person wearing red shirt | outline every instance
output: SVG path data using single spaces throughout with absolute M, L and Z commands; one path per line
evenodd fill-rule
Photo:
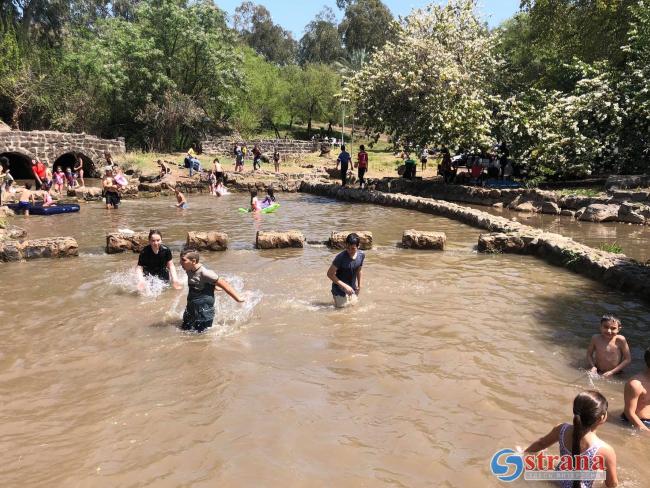
M 360 151 L 358 154 L 358 160 L 357 165 L 358 171 L 358 175 L 360 186 L 363 189 L 365 185 L 365 181 L 364 176 L 367 171 L 368 167 L 368 154 L 365 150 L 365 146 L 360 144 Z
M 43 185 L 47 181 L 46 176 L 46 167 L 41 161 L 33 158 L 31 162 L 32 166 L 32 172 L 34 176 L 35 182 L 35 186 L 36 190 L 40 190 Z

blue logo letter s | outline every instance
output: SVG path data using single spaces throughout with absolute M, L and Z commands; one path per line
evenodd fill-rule
M 503 449 L 494 454 L 491 461 L 491 471 L 500 481 L 511 482 L 519 478 L 522 474 L 524 470 L 524 465 L 522 457 L 516 453 L 511 449 Z

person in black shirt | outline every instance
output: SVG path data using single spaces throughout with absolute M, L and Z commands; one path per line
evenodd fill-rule
M 175 268 L 173 264 L 171 250 L 162 244 L 162 237 L 160 231 L 156 230 L 151 230 L 149 234 L 149 245 L 142 250 L 139 256 L 137 267 L 137 271 L 139 279 L 138 287 L 141 291 L 146 286 L 144 277 L 148 275 L 154 276 L 165 281 L 171 281 L 173 287 L 177 289 L 183 288 L 178 280 Z

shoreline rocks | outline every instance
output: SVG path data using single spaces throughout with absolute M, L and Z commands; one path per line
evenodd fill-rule
M 115 254 L 130 251 L 138 253 L 148 245 L 148 233 L 146 232 L 129 233 L 121 232 L 115 232 L 107 234 L 106 238 L 106 254 Z
M 331 234 L 327 244 L 330 248 L 337 249 L 345 249 L 347 236 L 353 232 L 359 236 L 360 243 L 359 244 L 359 249 L 364 250 L 372 250 L 373 238 L 372 232 L 368 231 L 334 231 Z
M 405 230 L 402 237 L 402 247 L 412 249 L 435 250 L 444 250 L 446 239 L 446 234 L 441 232 L 431 232 L 419 231 L 412 229 L 408 230 Z
M 11 240 L 0 242 L 0 261 L 7 262 L 45 258 L 61 258 L 78 256 L 78 245 L 76 240 L 71 237 L 53 237 L 49 238 L 35 239 L 20 242 L 15 240 Z
M 187 238 L 185 246 L 185 249 L 190 249 L 200 251 L 225 251 L 228 246 L 228 234 L 214 231 L 200 232 L 191 231 L 187 233 Z
M 255 247 L 258 249 L 269 249 L 292 248 L 304 248 L 305 238 L 304 236 L 300 231 L 292 230 L 291 231 L 281 232 L 258 231 L 256 235 L 256 240 Z

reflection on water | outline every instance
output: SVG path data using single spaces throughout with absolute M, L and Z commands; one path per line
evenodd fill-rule
M 502 486 L 489 472 L 489 458 L 500 448 L 525 445 L 562 421 L 571 421 L 571 401 L 579 390 L 594 386 L 607 394 L 613 419 L 622 410 L 624 377 L 609 380 L 590 377 L 582 370 L 587 345 L 603 312 L 621 315 L 634 360 L 627 375 L 639 370 L 649 331 L 650 310 L 645 304 L 527 256 L 477 254 L 474 249 L 480 231 L 440 217 L 398 209 L 356 205 L 302 195 L 282 195 L 282 209 L 257 221 L 236 211 L 248 197 L 234 194 L 222 199 L 190 196 L 191 210 L 178 212 L 168 199 L 126 202 L 118 212 L 108 212 L 96 204 L 85 205 L 79 214 L 24 219 L 31 236 L 66 234 L 78 237 L 82 253 L 78 259 L 27 262 L 0 266 L 0 329 L 4 346 L 0 352 L 0 394 L 3 399 L 0 480 L 1 486 L 328 486 Z M 187 291 L 160 287 L 143 296 L 132 289 L 136 254 L 103 255 L 105 232 L 120 228 L 144 230 L 159 227 L 176 260 L 187 230 L 221 230 L 229 233 L 232 247 L 225 253 L 202 254 L 202 261 L 247 294 L 244 308 L 220 293 L 217 325 L 205 335 L 187 334 L 177 330 Z M 325 273 L 335 253 L 323 247 L 259 252 L 252 249 L 256 229 L 301 229 L 308 239 L 324 240 L 332 230 L 372 230 L 378 248 L 367 252 L 363 293 L 358 307 L 334 310 Z M 648 443 L 613 421 L 598 430 L 616 449 L 625 486 L 645 486 L 650 470 L 646 462 Z M 446 231 L 450 251 L 420 252 L 396 248 L 404 228 Z

